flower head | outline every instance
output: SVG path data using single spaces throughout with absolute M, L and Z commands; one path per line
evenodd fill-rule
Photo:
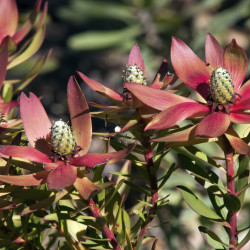
M 23 92 L 20 99 L 20 112 L 25 132 L 31 147 L 19 146 L 0 146 L 0 154 L 4 157 L 9 156 L 16 157 L 44 164 L 45 171 L 25 176 L 7 176 L 0 176 L 0 180 L 13 184 L 12 180 L 19 177 L 22 181 L 18 183 L 15 181 L 15 185 L 39 185 L 43 182 L 46 182 L 49 189 L 61 189 L 70 186 L 74 184 L 80 193 L 84 193 L 80 188 L 86 188 L 85 197 L 95 190 L 100 188 L 86 178 L 82 178 L 82 173 L 76 169 L 82 166 L 92 168 L 100 164 L 117 162 L 123 159 L 129 152 L 132 149 L 130 148 L 116 152 L 100 154 L 94 153 L 87 153 L 91 142 L 92 130 L 91 117 L 89 111 L 88 105 L 82 92 L 75 79 L 71 77 L 68 83 L 67 95 L 72 127 L 72 131 L 69 125 L 62 121 L 57 121 L 52 125 L 39 99 L 31 92 L 29 99 Z
M 128 109 L 135 108 L 135 109 L 139 108 L 141 116 L 149 117 L 155 113 L 155 109 L 159 109 L 162 110 L 184 100 L 181 96 L 174 95 L 168 92 L 162 91 L 159 89 L 164 89 L 169 85 L 173 84 L 176 80 L 173 74 L 168 73 L 168 63 L 166 59 L 164 59 L 151 85 L 148 84 L 145 67 L 141 52 L 138 45 L 136 43 L 132 48 L 129 55 L 123 77 L 124 81 L 122 94 L 115 91 L 88 77 L 81 72 L 77 72 L 83 81 L 92 89 L 116 103 L 116 106 L 106 106 L 94 103 L 91 103 L 91 105 L 99 108 L 106 109 L 94 115 L 97 117 L 109 117 L 111 120 L 112 115 L 116 116 L 118 112 L 122 112 Z M 131 114 L 124 119 L 123 124 L 116 124 L 123 127 L 119 131 L 108 135 L 109 137 L 125 131 L 138 123 L 139 118 L 135 111 L 135 115 Z
M 250 109 L 250 80 L 242 85 L 247 69 L 247 58 L 243 49 L 239 47 L 234 38 L 231 43 L 223 49 L 214 37 L 209 33 L 206 38 L 205 50 L 206 60 L 206 64 L 183 42 L 173 36 L 171 50 L 171 58 L 173 66 L 178 77 L 187 85 L 199 93 L 204 101 L 191 103 L 183 102 L 166 109 L 154 118 L 148 125 L 146 129 L 164 129 L 175 125 L 187 118 L 192 117 L 203 118 L 192 130 L 192 135 L 203 137 L 218 137 L 225 134 L 234 148 L 236 149 L 236 139 L 238 144 L 240 138 L 233 132 L 234 139 L 232 141 L 232 133 L 228 134 L 230 123 L 250 123 L 250 114 L 246 111 Z M 241 152 L 245 153 L 249 151 L 249 147 L 241 140 Z M 169 137 L 164 139 L 165 141 L 172 138 Z M 183 139 L 188 137 L 182 136 Z
M 95 91 L 105 96 L 115 102 L 119 104 L 119 110 L 123 110 L 132 107 L 137 107 L 143 104 L 135 100 L 132 93 L 133 91 L 137 92 L 137 89 L 141 87 L 145 91 L 143 97 L 149 104 L 149 106 L 154 106 L 155 101 L 151 94 L 150 90 L 156 90 L 154 89 L 164 88 L 174 80 L 174 76 L 168 72 L 168 64 L 166 60 L 164 60 L 153 82 L 149 87 L 144 85 L 148 85 L 146 75 L 145 67 L 141 52 L 138 45 L 136 43 L 131 50 L 129 56 L 124 73 L 123 77 L 124 81 L 123 85 L 124 89 L 123 93 L 118 93 L 96 81 L 87 77 L 87 76 L 80 72 L 77 72 L 84 82 L 91 88 Z M 117 112 L 117 106 L 115 106 L 116 110 Z M 106 108 L 110 108 L 110 106 Z M 102 106 L 104 108 L 106 107 Z

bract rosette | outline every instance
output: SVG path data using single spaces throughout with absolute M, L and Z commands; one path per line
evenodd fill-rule
M 177 133 L 174 133 L 162 138 L 156 139 L 152 141 L 175 142 L 182 142 L 191 140 L 198 137 L 218 137 L 224 134 L 227 138 L 234 149 L 239 153 L 246 154 L 249 152 L 249 147 L 237 134 L 233 129 L 231 125 L 234 123 L 239 124 L 245 124 L 250 122 L 250 116 L 249 112 L 250 106 L 250 80 L 242 85 L 247 69 L 247 57 L 243 49 L 239 47 L 234 38 L 231 43 L 223 49 L 216 39 L 209 33 L 206 37 L 205 50 L 206 64 L 183 42 L 177 38 L 173 37 L 171 49 L 171 58 L 173 66 L 178 77 L 187 85 L 199 93 L 203 101 L 187 102 L 183 102 L 172 106 L 164 110 L 160 113 L 147 125 L 146 130 L 154 129 L 159 130 L 169 128 L 188 118 L 198 118 L 199 122 L 192 127 Z
M 27 175 L 11 176 L 0 175 L 0 180 L 13 185 L 28 186 L 39 185 L 46 182 L 48 189 L 61 189 L 69 186 L 74 185 L 83 198 L 87 199 L 92 192 L 100 188 L 83 175 L 84 172 L 80 171 L 78 167 L 82 167 L 93 168 L 100 164 L 110 164 L 115 163 L 125 158 L 127 154 L 131 151 L 133 147 L 129 147 L 120 151 L 108 153 L 87 153 L 90 146 L 92 135 L 92 127 L 91 118 L 88 105 L 82 92 L 78 84 L 74 78 L 70 77 L 67 90 L 67 97 L 72 127 L 72 132 L 74 136 L 77 150 L 71 152 L 69 158 L 62 155 L 56 157 L 50 141 L 51 137 L 51 129 L 52 125 L 39 99 L 31 92 L 29 98 L 22 92 L 20 102 L 20 112 L 25 132 L 31 146 L 14 146 L 2 145 L 0 148 L 0 153 L 2 157 L 11 157 L 23 159 L 43 164 L 45 170 Z

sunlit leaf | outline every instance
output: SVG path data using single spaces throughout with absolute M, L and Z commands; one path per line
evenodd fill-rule
M 186 202 L 190 207 L 193 210 L 200 215 L 211 220 L 215 222 L 221 222 L 225 225 L 228 225 L 228 223 L 224 221 L 224 220 L 206 205 L 191 191 L 187 188 L 183 186 L 178 186 L 176 187 Z
M 79 241 L 83 240 L 82 236 L 85 235 L 85 234 L 87 227 L 85 224 L 77 222 L 73 220 L 66 220 L 67 229 L 69 233 L 74 240 Z
M 212 204 L 214 209 L 218 215 L 225 219 L 227 219 L 226 218 L 228 211 L 224 205 L 224 202 L 222 198 L 223 193 L 221 189 L 217 186 L 216 185 L 212 185 L 208 187 L 207 190 L 209 198 Z
M 239 165 L 238 170 L 236 176 L 237 176 L 236 187 L 236 192 L 240 192 L 242 189 L 246 187 L 248 183 L 249 171 L 249 157 L 240 157 L 239 160 Z M 243 193 L 242 191 L 238 197 L 239 198 L 241 202 L 243 202 L 245 193 L 245 190 Z
M 8 65 L 7 69 L 10 69 L 16 66 L 30 58 L 31 56 L 35 54 L 42 44 L 45 36 L 45 28 L 41 28 L 41 29 L 37 31 L 28 47 L 19 55 L 11 61 Z
M 12 100 L 13 94 L 13 86 L 9 84 L 5 84 L 5 82 L 2 89 L 2 96 L 5 102 L 10 102 Z
M 199 230 L 209 245 L 213 247 L 213 249 L 224 249 L 224 247 L 230 248 L 234 247 L 232 245 L 225 243 L 219 238 L 219 236 L 212 231 L 207 229 L 207 228 L 201 226 L 200 225 Z
M 242 247 L 246 245 L 250 240 L 250 229 L 248 232 L 238 245 L 238 249 L 242 249 Z

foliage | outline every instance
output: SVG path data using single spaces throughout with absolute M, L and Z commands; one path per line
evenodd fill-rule
M 159 249 L 161 243 L 158 235 L 150 231 L 156 221 L 165 232 L 170 249 L 179 249 L 182 243 L 188 246 L 190 238 L 182 227 L 181 213 L 186 212 L 186 227 L 193 216 L 199 221 L 198 229 L 205 241 L 203 245 L 218 249 L 243 249 L 250 239 L 248 220 L 243 220 L 248 202 L 246 194 L 249 187 L 249 166 L 250 80 L 245 80 L 248 64 L 246 54 L 234 38 L 224 49 L 214 36 L 208 33 L 205 40 L 205 63 L 180 39 L 173 37 L 170 50 L 173 73 L 169 70 L 170 61 L 163 60 L 152 81 L 147 78 L 148 71 L 137 43 L 132 46 L 123 75 L 122 91 L 101 83 L 78 71 L 75 76 L 70 76 L 67 86 L 67 102 L 71 122 L 56 121 L 52 124 L 39 98 L 31 92 L 27 97 L 23 92 L 17 100 L 15 94 L 23 90 L 41 71 L 52 51 L 37 60 L 28 74 L 20 79 L 7 80 L 9 70 L 25 63 L 38 51 L 44 40 L 47 8 L 47 1 L 41 11 L 41 1 L 37 0 L 31 13 L 21 27 L 17 28 L 18 12 L 15 0 L 1 0 L 0 5 L 0 85 L 2 92 L 0 103 L 1 112 L 0 179 L 0 214 L 1 228 L 0 246 L 4 249 L 106 249 L 141 249 L 148 246 L 152 249 Z M 153 36 L 151 47 L 162 40 L 154 32 L 155 27 L 161 32 L 163 16 L 170 1 L 134 1 L 132 10 L 129 1 L 104 3 L 74 0 L 68 9 L 62 8 L 58 11 L 62 17 L 77 21 L 95 17 L 116 20 L 123 24 L 121 29 L 106 31 L 88 32 L 69 38 L 69 46 L 77 50 L 106 49 L 116 46 L 130 46 L 138 36 Z M 107 99 L 108 103 L 87 102 L 77 80 L 78 76 L 93 91 Z M 140 17 L 138 10 L 145 14 L 152 10 L 155 26 L 139 28 L 136 19 Z M 204 1 L 193 10 L 187 6 L 185 14 L 176 17 L 174 24 L 178 26 L 180 21 L 203 7 L 210 8 L 216 3 Z M 116 128 L 111 132 L 92 132 L 93 119 L 102 119 L 106 127 L 111 124 Z M 97 138 L 103 146 L 90 150 L 92 139 Z M 244 10 L 247 1 L 239 1 L 238 8 Z M 175 232 L 168 233 L 165 223 L 169 223 Z M 184 204 L 188 205 L 195 213 L 190 214 Z M 180 244 L 174 241 L 182 237 Z M 222 16 L 227 20 L 225 12 Z M 173 30 L 170 24 L 168 30 Z

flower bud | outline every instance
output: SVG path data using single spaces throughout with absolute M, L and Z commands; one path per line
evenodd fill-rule
M 231 101 L 234 97 L 234 87 L 232 81 L 231 75 L 228 73 L 226 69 L 222 67 L 217 67 L 213 72 L 211 76 L 210 83 L 210 92 L 213 100 L 218 103 L 221 104 L 225 104 L 231 102 Z
M 51 129 L 51 145 L 54 152 L 59 155 L 66 155 L 71 153 L 74 151 L 76 144 L 74 136 L 69 125 L 63 121 L 55 121 Z
M 144 85 L 147 85 L 145 77 L 143 71 L 136 65 L 129 65 L 124 72 L 124 76 L 123 77 L 125 82 L 132 82 Z

